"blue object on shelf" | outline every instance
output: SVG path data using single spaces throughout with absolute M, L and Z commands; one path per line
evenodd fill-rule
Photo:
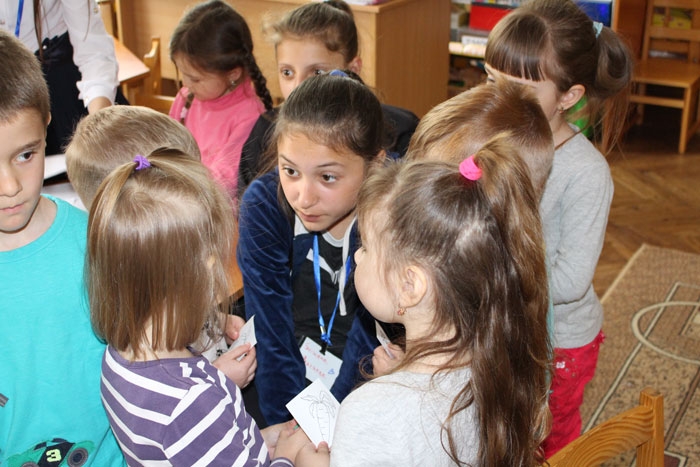
M 612 2 L 608 0 L 575 0 L 575 2 L 592 20 L 600 22 L 609 27 L 611 26 L 612 6 Z

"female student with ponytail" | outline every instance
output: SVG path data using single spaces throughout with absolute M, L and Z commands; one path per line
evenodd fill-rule
M 378 320 L 403 324 L 406 330 L 406 354 L 395 368 L 357 388 L 341 404 L 329 456 L 327 446 L 306 445 L 295 458 L 297 467 L 329 465 L 341 467 L 358 466 L 533 466 L 544 460 L 538 446 L 547 433 L 547 407 L 549 344 L 546 322 L 548 305 L 547 276 L 536 195 L 526 166 L 504 136 L 497 136 L 459 164 L 435 161 L 418 161 L 391 165 L 368 176 L 358 196 L 358 220 L 363 245 L 356 253 L 355 286 L 363 305 Z
M 604 129 L 601 148 L 605 153 L 613 146 L 621 132 L 627 109 L 627 92 L 633 68 L 633 60 L 627 46 L 613 30 L 593 21 L 571 0 L 531 0 L 502 19 L 490 33 L 485 55 L 486 69 L 491 78 L 501 77 L 519 82 L 533 88 L 548 119 L 554 136 L 555 156 L 540 204 L 550 277 L 550 286 L 554 310 L 554 374 L 549 402 L 553 418 L 551 434 L 544 445 L 547 458 L 580 435 L 581 425 L 580 408 L 585 385 L 594 376 L 602 334 L 603 310 L 592 285 L 593 274 L 602 248 L 613 191 L 613 182 L 604 155 L 580 132 L 585 129 L 567 124 L 566 113 L 585 96 L 586 100 L 582 112 L 593 123 L 602 117 Z

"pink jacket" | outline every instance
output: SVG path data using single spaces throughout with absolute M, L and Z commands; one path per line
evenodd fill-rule
M 264 107 L 256 95 L 251 82 L 248 78 L 236 87 L 233 91 L 219 98 L 208 101 L 201 101 L 195 98 L 185 117 L 185 125 L 193 135 L 199 147 L 204 165 L 208 167 L 213 176 L 235 200 L 240 157 L 243 145 L 260 114 L 264 111 Z M 178 94 L 170 110 L 170 116 L 179 122 L 189 90 L 183 87 Z

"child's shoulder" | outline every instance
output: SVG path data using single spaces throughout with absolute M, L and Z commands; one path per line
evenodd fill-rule
M 57 208 L 55 222 L 56 226 L 68 231 L 80 238 L 86 238 L 87 234 L 88 214 L 84 211 L 59 198 L 54 197 L 47 195 L 42 195 L 55 203 Z
M 570 159 L 571 163 L 578 164 L 602 164 L 607 165 L 606 159 L 596 147 L 586 136 L 579 132 L 561 147 L 557 150 L 556 155 L 561 159 Z

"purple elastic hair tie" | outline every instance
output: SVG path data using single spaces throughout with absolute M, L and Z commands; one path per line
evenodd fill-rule
M 137 162 L 137 166 L 135 168 L 136 171 L 151 167 L 151 165 L 147 158 L 139 154 L 134 158 L 133 162 Z

